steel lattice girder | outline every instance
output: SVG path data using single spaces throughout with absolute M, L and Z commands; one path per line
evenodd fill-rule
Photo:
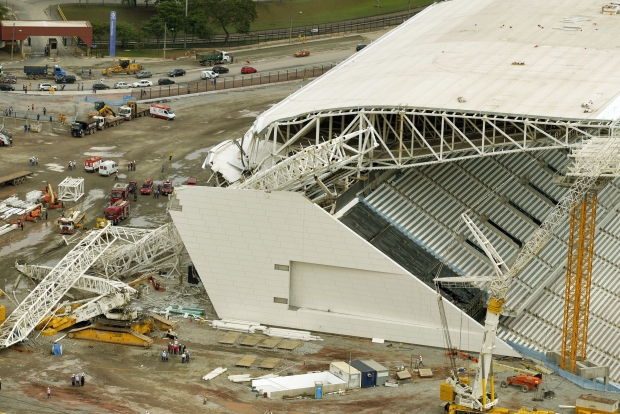
M 126 290 L 132 293 L 136 293 L 137 291 L 128 285 L 119 281 L 106 279 L 98 277 L 86 275 L 82 275 L 72 287 L 72 288 L 100 295 L 107 295 L 122 290 Z M 16 264 L 15 266 L 17 270 L 33 279 L 38 281 L 44 279 L 52 269 L 51 267 L 34 265 L 28 265 Z
M 78 201 L 84 194 L 84 178 L 78 178 L 66 177 L 58 186 L 58 199 L 62 201 Z
M 119 277 L 132 274 L 164 262 L 177 259 L 184 247 L 181 239 L 172 222 L 153 230 L 149 229 L 138 229 L 114 226 L 112 231 L 118 239 L 118 243 L 101 256 L 93 266 L 93 270 L 98 273 L 104 274 L 108 277 Z
M 99 231 L 93 231 L 86 235 L 52 270 L 32 291 L 4 322 L 0 327 L 0 347 L 7 347 L 24 340 L 44 316 L 48 315 L 67 292 L 98 258 L 116 241 L 116 237 L 110 230 L 110 225 Z
M 594 254 L 594 238 L 596 223 L 596 212 L 597 198 L 596 194 L 586 195 L 581 203 L 576 204 L 572 210 L 571 215 L 568 250 L 568 263 L 566 269 L 566 284 L 564 302 L 564 315 L 560 361 L 560 367 L 572 373 L 576 373 L 576 363 L 578 359 L 586 360 L 590 295 L 592 276 L 592 262 Z

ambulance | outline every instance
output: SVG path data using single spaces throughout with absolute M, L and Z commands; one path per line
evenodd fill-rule
M 176 116 L 173 112 L 171 108 L 169 107 L 157 104 L 152 104 L 150 108 L 150 113 L 152 117 L 160 118 L 170 120 L 174 120 Z

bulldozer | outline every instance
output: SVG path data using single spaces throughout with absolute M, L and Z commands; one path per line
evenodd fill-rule
M 142 70 L 142 65 L 138 63 L 131 63 L 131 59 L 127 58 L 118 58 L 118 64 L 116 64 L 116 58 L 114 61 L 114 66 L 110 68 L 105 69 L 101 70 L 103 75 L 111 76 L 115 73 L 119 73 L 123 72 L 129 75 L 136 74 Z
M 53 190 L 50 182 L 48 182 L 46 187 L 42 188 L 43 195 L 40 201 L 42 203 L 49 209 L 63 208 L 64 206 L 62 202 L 58 201 L 58 196 Z

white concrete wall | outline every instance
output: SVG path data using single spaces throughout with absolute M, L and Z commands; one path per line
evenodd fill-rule
M 297 193 L 228 189 L 196 186 L 177 188 L 177 198 L 183 210 L 170 210 L 171 215 L 219 317 L 252 320 L 269 325 L 371 338 L 377 337 L 389 340 L 438 347 L 444 347 L 435 292 L 333 217 Z M 289 304 L 274 303 L 274 297 L 289 299 L 290 287 L 290 271 L 274 270 L 276 264 L 303 268 L 305 274 L 311 273 L 315 281 L 315 297 L 307 296 L 304 300 L 316 300 L 316 293 L 322 291 L 328 300 L 338 300 L 338 307 L 328 312 L 324 307 L 289 309 Z M 458 338 L 462 338 L 461 350 L 479 351 L 482 338 L 482 327 L 450 303 L 444 303 L 454 345 L 458 345 Z M 517 355 L 509 346 L 498 340 L 497 352 L 504 355 Z

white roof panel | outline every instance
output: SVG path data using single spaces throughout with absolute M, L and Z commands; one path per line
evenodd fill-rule
M 620 15 L 603 15 L 600 0 L 524 0 L 509 2 L 502 0 L 452 0 L 431 6 L 349 58 L 338 66 L 259 116 L 253 128 L 254 132 L 260 132 L 272 122 L 310 112 L 342 108 L 402 106 L 505 113 L 546 117 L 610 119 L 620 114 L 620 52 Z M 585 113 L 581 105 L 590 101 L 593 112 Z M 461 96 L 466 102 L 458 102 Z

